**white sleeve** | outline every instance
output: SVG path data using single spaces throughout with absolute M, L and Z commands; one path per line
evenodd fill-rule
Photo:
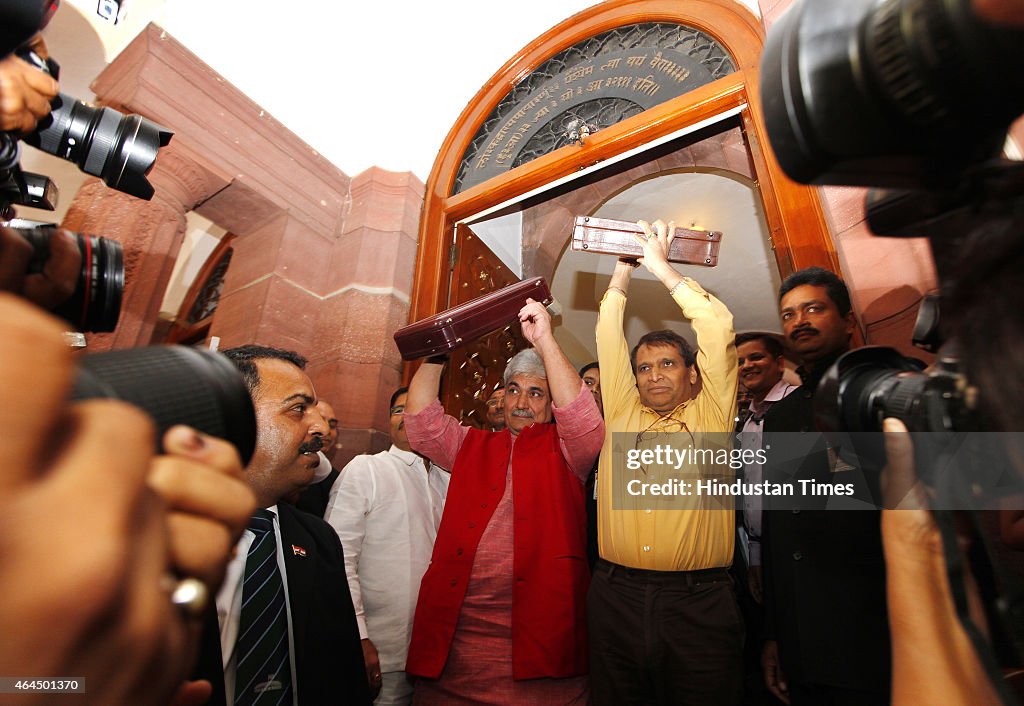
M 372 472 L 370 456 L 356 456 L 340 473 L 332 488 L 325 518 L 337 533 L 343 548 L 346 572 L 361 639 L 368 637 L 359 578 L 359 566 L 366 526 L 366 518 L 374 504 L 375 480 Z

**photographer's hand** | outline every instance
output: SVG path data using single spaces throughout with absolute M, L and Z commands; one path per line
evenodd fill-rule
M 34 130 L 38 121 L 51 113 L 51 102 L 57 95 L 59 90 L 57 81 L 47 74 L 14 54 L 11 54 L 0 60 L 0 130 L 28 133 Z M 28 46 L 43 58 L 46 59 L 46 47 L 40 35 L 36 35 Z
M 234 447 L 226 441 L 203 434 L 185 426 L 176 426 L 166 432 L 162 443 L 167 454 L 154 458 L 147 482 L 166 502 L 169 510 L 170 545 L 172 562 L 179 575 L 196 577 L 207 584 L 211 597 L 219 588 L 227 561 L 256 506 L 256 498 L 243 479 L 241 462 Z
M 978 706 L 1000 703 L 956 614 L 949 586 L 941 540 L 914 468 L 914 454 L 910 436 L 902 423 L 894 419 L 886 419 L 884 426 L 888 462 L 882 478 L 887 508 L 882 513 L 882 531 L 887 573 L 887 595 L 893 656 L 892 706 L 913 706 L 924 703 L 941 703 L 950 706 Z M 967 586 L 972 617 L 979 626 L 985 625 L 976 587 L 972 579 Z
M 64 229 L 54 229 L 49 238 L 49 256 L 40 273 L 27 274 L 33 251 L 31 244 L 14 229 L 0 227 L 0 290 L 20 295 L 46 309 L 54 309 L 68 300 L 74 293 L 82 267 L 81 252 L 73 235 Z
M 142 412 L 118 401 L 96 400 L 69 405 L 66 400 L 73 374 L 73 352 L 64 344 L 61 324 L 16 296 L 0 293 L 0 319 L 6 324 L 0 352 L 0 497 L 0 618 L 10 638 L 0 642 L 0 674 L 42 677 L 85 677 L 90 694 L 83 699 L 108 703 L 166 704 L 190 669 L 190 641 L 196 626 L 171 604 L 166 586 L 167 575 L 183 571 L 214 579 L 224 557 L 197 558 L 186 556 L 176 549 L 182 530 L 168 527 L 168 504 L 147 483 L 161 484 L 168 475 L 166 459 L 154 465 L 152 424 Z M 213 501 L 212 492 L 238 495 L 220 484 L 215 492 L 205 478 L 198 486 L 185 486 L 170 499 L 171 507 L 227 526 L 232 537 L 238 526 L 242 503 Z M 237 460 L 229 461 L 217 443 L 193 450 L 178 449 L 180 429 L 167 437 L 175 466 L 201 464 L 220 470 L 224 479 L 236 484 Z M 43 693 L 36 703 L 50 703 L 52 696 Z M 76 703 L 70 694 L 61 700 Z

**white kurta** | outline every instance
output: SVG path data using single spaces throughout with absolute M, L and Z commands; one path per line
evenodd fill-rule
M 403 671 L 406 662 L 412 623 L 422 577 L 429 565 L 449 483 L 449 474 L 431 463 L 429 473 L 421 457 L 392 445 L 388 451 L 355 457 L 341 472 L 332 488 L 325 518 L 337 532 L 343 547 L 347 574 L 361 637 L 370 639 L 378 651 L 382 672 Z

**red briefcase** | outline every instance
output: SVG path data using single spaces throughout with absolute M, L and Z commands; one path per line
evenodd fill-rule
M 643 257 L 643 248 L 633 235 L 644 233 L 637 223 L 584 216 L 578 216 L 575 220 L 571 248 L 575 251 L 583 251 L 634 258 Z M 716 231 L 701 231 L 677 227 L 669 250 L 668 261 L 714 267 L 717 263 L 722 234 Z
M 403 359 L 410 360 L 446 353 L 493 331 L 500 329 L 516 320 L 518 314 L 529 297 L 546 305 L 551 303 L 552 299 L 547 283 L 542 277 L 535 277 L 499 289 L 423 320 L 408 325 L 395 332 L 394 338 Z

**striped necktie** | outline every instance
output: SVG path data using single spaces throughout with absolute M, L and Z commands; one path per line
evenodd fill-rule
M 249 529 L 256 535 L 247 556 L 242 596 L 242 604 L 236 650 L 235 706 L 248 706 L 292 703 L 292 683 L 289 654 L 288 624 L 283 583 L 277 560 L 276 536 L 273 527 L 274 512 L 259 509 L 249 522 Z

